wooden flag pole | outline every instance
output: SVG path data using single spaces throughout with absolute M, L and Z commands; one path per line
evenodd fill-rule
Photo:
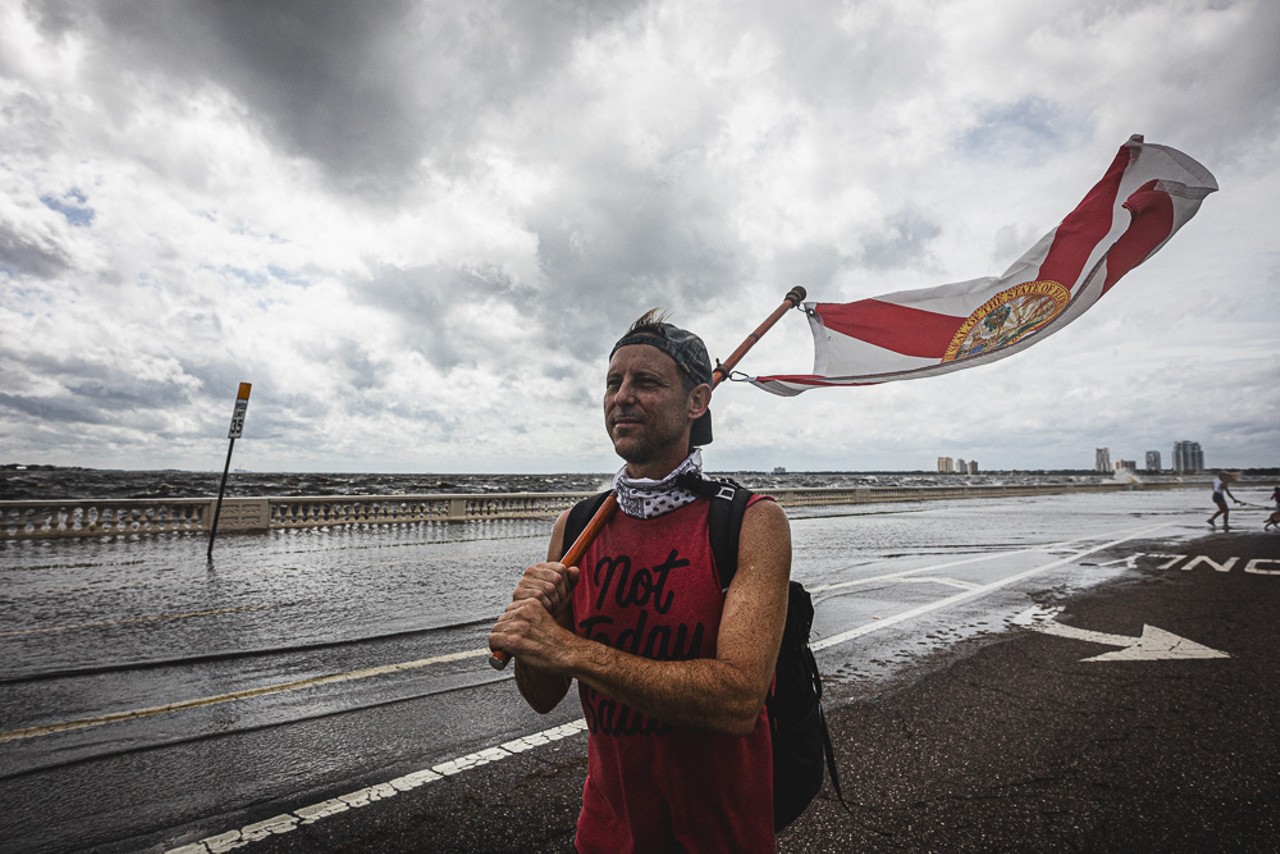
M 796 286 L 789 291 L 783 301 L 733 352 L 724 362 L 718 363 L 713 372 L 711 385 L 713 389 L 726 379 L 744 356 L 777 322 L 788 310 L 798 307 L 805 298 L 806 292 L 802 286 Z M 581 560 L 589 546 L 611 518 L 617 508 L 616 498 L 612 490 L 561 560 L 566 567 L 576 566 Z M 501 650 L 493 650 L 488 663 L 497 670 L 504 669 L 511 657 Z
M 211 525 L 207 556 L 208 560 L 212 561 L 214 544 L 235 440 L 242 435 L 245 415 L 251 390 L 251 384 L 243 382 L 239 385 L 237 397 L 228 434 L 229 444 Z
M 787 311 L 800 305 L 806 297 L 806 290 L 800 286 L 795 286 L 787 294 L 783 301 L 733 352 L 723 363 L 718 363 L 713 375 L 713 389 L 727 377 L 745 355 L 777 322 Z

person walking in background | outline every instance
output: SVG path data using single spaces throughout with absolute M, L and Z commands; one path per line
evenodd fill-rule
M 636 321 L 610 353 L 603 403 L 605 425 L 616 453 L 625 461 L 614 480 L 619 509 L 585 553 L 580 570 L 560 564 L 568 511 L 555 522 L 546 562 L 529 567 L 516 585 L 512 601 L 490 632 L 490 647 L 514 656 L 517 689 L 533 709 L 544 714 L 559 705 L 575 679 L 588 727 L 588 767 L 575 843 L 579 852 L 672 851 L 772 852 L 774 848 L 772 737 L 765 704 L 786 619 L 791 556 L 789 523 L 782 508 L 766 497 L 748 505 L 741 525 L 738 571 L 723 592 L 708 539 L 710 498 L 701 489 L 701 446 L 711 442 L 709 406 L 713 369 L 703 341 L 651 311 Z
M 1272 526 L 1280 528 L 1280 486 L 1276 486 L 1270 496 L 1270 500 L 1274 502 L 1275 507 L 1264 524 L 1264 530 L 1269 530 Z
M 1220 471 L 1215 474 L 1213 485 L 1212 500 L 1218 509 L 1207 521 L 1212 526 L 1216 527 L 1216 520 L 1220 514 L 1223 518 L 1223 530 L 1230 530 L 1229 523 L 1229 509 L 1226 501 L 1228 497 L 1238 505 L 1243 505 L 1230 491 L 1229 484 L 1236 481 L 1238 475 L 1232 472 Z

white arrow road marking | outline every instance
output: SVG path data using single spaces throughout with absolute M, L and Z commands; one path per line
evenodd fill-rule
M 1054 619 L 1063 609 L 1035 606 L 1015 617 L 1012 623 L 1049 634 L 1106 645 L 1120 647 L 1120 649 L 1083 659 L 1081 661 L 1102 661 L 1231 658 L 1228 653 L 1218 651 L 1150 625 L 1144 625 L 1140 638 L 1094 631 L 1062 624 Z

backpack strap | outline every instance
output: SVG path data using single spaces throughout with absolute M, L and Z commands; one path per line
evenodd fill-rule
M 722 590 L 726 592 L 737 570 L 740 531 L 745 510 L 754 493 L 750 490 L 729 479 L 708 479 L 696 474 L 681 475 L 678 482 L 681 486 L 701 496 L 711 499 L 708 522 L 708 535 Z
M 821 729 L 825 762 L 832 785 L 842 806 L 848 814 L 853 815 L 851 808 L 844 798 L 840 782 L 838 770 L 835 760 L 835 755 L 825 718 L 825 714 L 819 701 L 818 714 L 821 720 Z
M 737 570 L 740 532 L 746 507 L 753 495 L 751 491 L 733 484 L 722 486 L 712 498 L 709 513 L 709 537 L 723 592 L 727 590 Z
M 732 481 L 709 481 L 702 481 L 716 488 L 713 493 L 710 487 L 702 487 L 702 493 L 711 495 L 712 501 L 709 513 L 709 536 L 723 591 L 727 591 L 738 567 L 738 550 L 741 527 L 747 505 L 754 493 Z M 796 603 L 798 597 L 803 597 L 807 605 L 808 617 L 792 626 L 792 611 L 798 609 L 789 604 L 788 628 L 804 633 L 797 641 L 803 647 L 816 699 L 822 742 L 823 755 L 830 780 L 839 801 L 846 811 L 852 813 L 843 795 L 833 748 L 821 703 L 822 685 L 816 662 L 808 645 L 808 634 L 812 617 L 812 605 L 808 604 L 808 594 L 799 582 L 791 581 L 790 586 L 790 603 Z M 773 701 L 772 694 L 767 701 L 767 705 Z

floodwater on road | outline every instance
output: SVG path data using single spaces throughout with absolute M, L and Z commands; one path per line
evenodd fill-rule
M 203 537 L 181 535 L 95 541 L 0 543 L 0 797 L 13 806 L 0 820 L 0 833 L 19 849 L 64 850 L 96 845 L 123 850 L 195 838 L 580 717 L 572 696 L 548 717 L 536 717 L 517 697 L 509 677 L 486 666 L 485 638 L 523 566 L 542 558 L 549 520 L 299 531 L 221 537 L 210 564 Z M 812 591 L 816 607 L 814 644 L 825 677 L 844 691 L 866 690 L 930 652 L 978 634 L 1001 631 L 1034 597 L 1061 596 L 1127 571 L 1138 554 L 1149 556 L 1206 531 L 1207 502 L 1201 490 L 1180 489 L 830 507 L 792 512 L 793 575 Z M 1240 498 L 1261 505 L 1267 491 L 1241 486 Z M 1261 510 L 1232 517 L 1248 528 L 1263 520 Z

